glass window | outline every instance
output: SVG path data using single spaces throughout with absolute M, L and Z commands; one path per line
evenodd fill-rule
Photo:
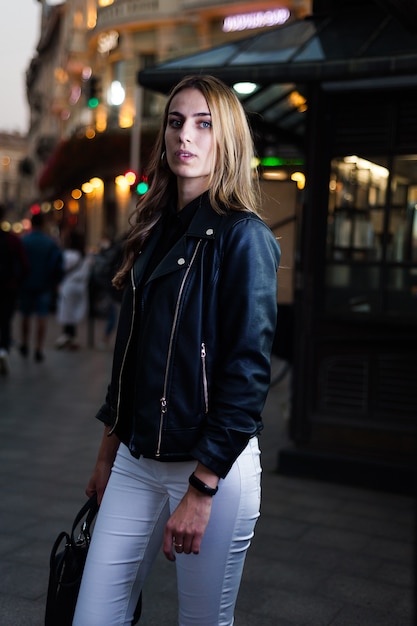
M 253 95 L 244 99 L 245 106 L 248 110 L 265 112 L 274 102 L 280 101 L 291 93 L 295 88 L 294 84 L 287 83 L 285 84 L 278 84 L 269 86 L 257 92 Z
M 158 68 L 164 70 L 178 67 L 182 69 L 185 64 L 187 68 L 191 68 L 195 67 L 200 68 L 205 66 L 209 67 L 220 66 L 227 64 L 228 59 L 234 56 L 238 51 L 238 45 L 235 43 L 231 43 L 214 49 L 188 56 L 185 62 L 183 57 L 166 62 L 160 65 Z
M 331 314 L 392 315 L 416 316 L 417 310 L 417 154 L 396 156 L 388 166 L 388 159 L 350 155 L 332 160 L 329 189 L 329 202 L 327 226 L 326 271 L 326 312 Z
M 230 60 L 230 64 L 235 65 L 241 65 L 257 63 L 264 64 L 289 61 L 294 54 L 304 44 L 316 33 L 316 25 L 311 21 L 296 21 L 287 25 L 279 27 L 268 32 L 262 33 L 262 37 L 255 38 L 246 45 L 242 45 L 235 57 Z
M 389 172 L 382 160 L 371 160 L 352 155 L 339 159 L 334 159 L 331 164 L 331 172 L 329 190 L 329 207 L 327 241 L 327 254 L 328 260 L 341 261 L 346 260 L 367 261 L 380 259 L 382 255 L 381 250 L 383 234 L 386 196 L 387 192 Z
M 391 189 L 388 234 L 389 239 L 388 250 L 388 259 L 394 262 L 417 262 L 417 155 L 398 156 L 394 161 Z

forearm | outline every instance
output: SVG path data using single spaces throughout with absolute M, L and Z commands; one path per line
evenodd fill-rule
M 117 435 L 113 434 L 109 437 L 110 426 L 105 425 L 104 431 L 99 450 L 97 457 L 97 462 L 103 462 L 113 464 L 116 454 L 120 444 L 120 440 L 118 439 Z
M 109 479 L 112 468 L 120 442 L 116 435 L 109 436 L 110 427 L 106 425 L 98 453 L 95 466 L 86 489 L 86 494 L 90 497 L 93 493 L 97 493 L 98 501 L 100 503 Z

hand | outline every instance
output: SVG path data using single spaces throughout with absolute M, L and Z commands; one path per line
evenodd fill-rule
M 199 554 L 201 542 L 210 517 L 212 504 L 212 497 L 200 493 L 190 486 L 181 501 L 167 522 L 165 529 L 163 547 L 163 551 L 167 559 L 171 561 L 175 561 L 175 557 L 174 550 L 179 553 L 192 554 Z
M 98 504 L 100 504 L 109 479 L 114 460 L 120 443 L 119 439 L 114 435 L 108 437 L 109 427 L 106 426 L 99 450 L 95 467 L 86 488 L 85 492 L 88 497 L 91 497 L 96 492 Z
M 112 463 L 104 462 L 98 460 L 86 488 L 85 492 L 88 497 L 91 497 L 95 492 L 97 495 L 97 501 L 99 505 L 100 505 L 107 483 L 109 479 L 112 467 Z

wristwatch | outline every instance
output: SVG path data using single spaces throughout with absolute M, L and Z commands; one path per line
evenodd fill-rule
M 204 494 L 212 497 L 216 494 L 218 490 L 218 485 L 214 489 L 199 479 L 193 472 L 189 478 L 189 484 L 195 488 L 195 489 Z

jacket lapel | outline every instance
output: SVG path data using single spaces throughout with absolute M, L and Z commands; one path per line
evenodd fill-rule
M 164 275 L 178 271 L 188 267 L 195 247 L 187 245 L 187 240 L 193 239 L 197 240 L 201 239 L 214 240 L 222 217 L 212 209 L 207 197 L 206 196 L 195 214 L 186 233 L 179 239 L 165 256 L 154 270 L 146 282 L 149 282 Z M 145 247 L 134 264 L 134 271 L 135 285 L 139 284 L 147 264 L 148 263 L 160 237 L 160 226 L 158 224 L 150 236 Z

